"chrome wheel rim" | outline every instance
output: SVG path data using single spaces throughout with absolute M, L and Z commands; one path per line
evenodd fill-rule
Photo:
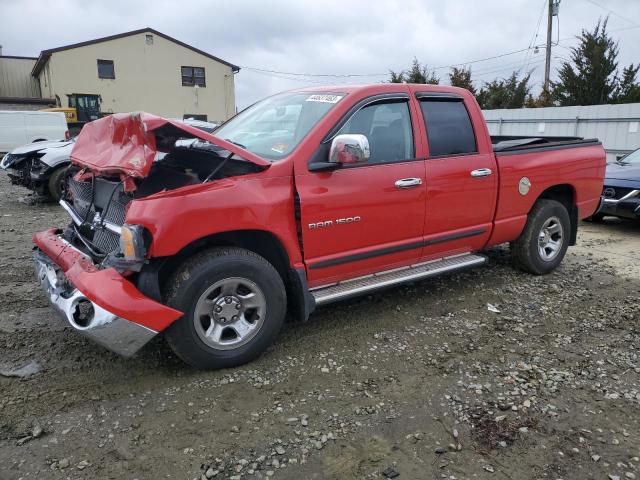
M 197 301 L 194 312 L 193 319 L 195 329 L 200 339 L 207 345 L 216 349 L 228 350 L 240 347 L 250 341 L 258 332 L 263 325 L 267 307 L 265 295 L 255 282 L 242 277 L 232 277 L 218 281 L 206 289 Z
M 548 262 L 554 260 L 559 254 L 562 248 L 564 239 L 564 233 L 562 225 L 558 217 L 553 216 L 547 219 L 542 226 L 538 236 L 538 249 L 541 259 Z

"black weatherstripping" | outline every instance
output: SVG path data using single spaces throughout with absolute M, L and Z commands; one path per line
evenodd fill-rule
M 454 93 L 444 92 L 417 92 L 415 95 L 418 100 L 426 99 L 438 101 L 460 101 L 460 102 L 464 101 L 463 97 L 459 95 Z
M 476 236 L 483 234 L 487 230 L 484 228 L 477 229 L 459 233 L 446 235 L 441 237 L 437 237 L 433 239 L 424 241 L 424 246 L 428 246 L 455 240 L 469 237 Z
M 317 269 L 330 267 L 361 260 L 367 259 L 414 249 L 460 239 L 480 235 L 487 231 L 485 227 L 458 233 L 445 235 L 424 241 L 412 242 L 393 247 L 386 247 L 371 251 L 356 254 L 348 255 L 334 259 L 317 262 L 309 266 L 310 269 Z
M 408 94 L 404 92 L 400 92 L 396 93 L 389 93 L 374 95 L 366 98 L 359 101 L 350 108 L 329 132 L 322 141 L 321 143 L 329 143 L 333 138 L 354 114 L 362 108 L 369 105 L 379 103 L 399 101 L 409 101 L 410 98 Z
M 597 139 L 584 139 L 561 141 L 544 141 L 544 137 L 532 137 L 532 143 L 527 143 L 526 139 L 521 139 L 525 144 L 500 146 L 500 144 L 494 145 L 494 151 L 497 156 L 502 156 L 524 154 L 534 152 L 568 149 L 569 148 L 576 148 L 601 145 L 601 142 Z M 503 145 L 508 142 L 502 142 Z M 539 139 L 543 141 L 536 141 Z

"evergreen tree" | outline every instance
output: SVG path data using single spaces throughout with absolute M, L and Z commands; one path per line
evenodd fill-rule
M 439 84 L 439 79 L 432 70 L 429 70 L 427 66 L 422 66 L 418 60 L 415 57 L 409 70 L 405 70 L 398 73 L 390 70 L 390 76 L 389 83 L 406 83 L 429 84 Z
M 616 103 L 633 103 L 640 102 L 640 85 L 636 80 L 640 65 L 636 66 L 632 64 L 631 65 L 623 69 L 623 73 L 613 97 L 613 101 Z
M 617 68 L 618 44 L 612 40 L 606 32 L 607 18 L 603 21 L 599 20 L 593 31 L 582 30 L 581 36 L 577 37 L 580 41 L 579 45 L 571 48 L 571 62 L 563 62 L 558 72 L 559 80 L 552 83 L 552 98 L 562 106 L 581 105 L 592 105 L 610 103 L 613 99 L 618 87 Z M 629 74 L 634 73 L 629 69 Z
M 548 107 L 554 106 L 553 98 L 552 98 L 551 94 L 543 89 L 537 97 L 533 97 L 533 95 L 529 94 L 525 103 L 525 107 L 529 108 L 533 108 Z
M 453 67 L 448 75 L 449 75 L 450 84 L 453 86 L 467 89 L 474 95 L 476 95 L 476 90 L 473 84 L 471 76 L 471 69 L 463 67 L 461 68 Z
M 477 99 L 482 109 L 518 108 L 522 108 L 525 104 L 531 88 L 529 84 L 531 73 L 529 73 L 520 78 L 518 72 L 514 71 L 508 78 L 494 80 L 490 82 L 486 82 L 477 95 Z
M 404 73 L 405 72 L 401 71 L 397 73 L 391 70 L 390 71 L 390 76 L 389 83 L 404 83 Z

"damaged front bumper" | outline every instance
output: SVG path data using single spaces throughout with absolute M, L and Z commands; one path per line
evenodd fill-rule
M 59 231 L 52 229 L 34 235 L 33 239 L 36 246 L 34 253 L 37 274 L 41 284 L 51 303 L 67 320 L 74 329 L 103 346 L 123 356 L 132 356 L 158 333 L 182 315 L 182 312 L 163 305 L 143 295 L 134 285 L 112 268 L 100 269 L 94 265 L 90 259 L 62 238 Z

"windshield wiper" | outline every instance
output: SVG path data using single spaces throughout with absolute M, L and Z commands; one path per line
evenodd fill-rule
M 238 142 L 232 140 L 228 138 L 225 138 L 224 140 L 234 144 L 246 150 L 247 150 L 247 147 L 244 145 Z

